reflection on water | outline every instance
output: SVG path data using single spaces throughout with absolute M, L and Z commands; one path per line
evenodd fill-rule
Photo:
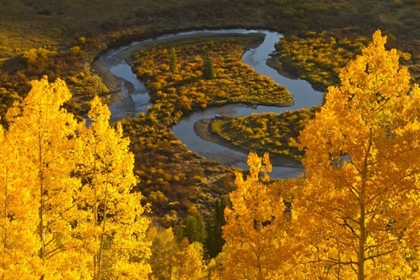
M 178 124 L 173 127 L 173 133 L 191 150 L 209 159 L 217 160 L 226 165 L 234 165 L 241 168 L 247 169 L 246 160 L 247 154 L 235 151 L 205 140 L 196 135 L 193 128 L 196 121 L 205 118 L 212 118 L 217 114 L 233 116 L 247 116 L 252 113 L 273 112 L 280 113 L 286 110 L 295 110 L 305 107 L 309 108 L 322 103 L 323 93 L 314 90 L 308 82 L 298 79 L 289 79 L 279 74 L 273 69 L 267 66 L 266 61 L 275 50 L 274 44 L 283 36 L 279 33 L 265 30 L 253 30 L 232 29 L 228 30 L 195 31 L 164 35 L 156 38 L 134 43 L 128 46 L 111 50 L 101 56 L 100 61 L 110 72 L 126 81 L 122 88 L 127 92 L 130 85 L 133 89 L 133 93 L 122 100 L 133 104 L 125 107 L 114 104 L 110 106 L 111 112 L 115 115 L 125 116 L 128 112 L 122 112 L 124 107 L 136 115 L 147 110 L 147 106 L 151 105 L 147 90 L 143 83 L 138 80 L 128 64 L 124 61 L 118 58 L 118 54 L 124 51 L 134 51 L 148 44 L 179 36 L 191 35 L 195 36 L 206 35 L 210 33 L 218 34 L 229 33 L 239 33 L 243 34 L 256 32 L 265 34 L 264 42 L 259 46 L 246 52 L 243 56 L 243 60 L 259 73 L 272 78 L 278 83 L 286 87 L 294 96 L 294 105 L 290 107 L 258 106 L 256 109 L 239 104 L 232 104 L 219 107 L 210 107 L 202 111 L 194 112 L 182 118 Z M 303 169 L 286 167 L 273 167 L 273 171 L 270 175 L 274 178 L 286 178 L 295 177 L 304 171 Z

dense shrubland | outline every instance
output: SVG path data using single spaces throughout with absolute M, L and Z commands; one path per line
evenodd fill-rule
M 253 114 L 248 117 L 243 117 L 220 119 L 213 120 L 211 124 L 211 131 L 221 137 L 225 140 L 247 151 L 254 151 L 260 153 L 269 152 L 271 156 L 287 156 L 299 160 L 304 156 L 304 152 L 299 150 L 299 142 L 298 137 L 300 132 L 304 129 L 306 125 L 314 116 L 316 111 L 319 111 L 319 107 L 314 107 L 310 110 L 305 108 L 301 110 L 293 111 L 289 111 L 279 114 L 273 113 Z
M 283 37 L 276 45 L 276 49 L 279 55 L 275 56 L 276 66 L 282 69 L 292 71 L 292 73 L 296 73 L 299 78 L 307 80 L 314 85 L 326 89 L 329 85 L 333 85 L 339 83 L 338 75 L 342 67 L 343 67 L 358 54 L 367 42 L 367 38 L 361 37 L 351 41 L 345 37 L 337 37 L 333 33 L 324 31 L 320 33 L 314 32 L 307 32 L 299 37 L 295 35 Z
M 151 119 L 147 116 L 141 115 L 139 117 L 121 121 L 126 135 L 131 139 L 130 149 L 135 155 L 135 173 L 140 180 L 136 188 L 146 196 L 146 201 L 151 203 L 154 216 L 161 225 L 168 226 L 176 224 L 180 218 L 185 218 L 187 210 L 196 205 L 201 205 L 202 214 L 208 216 L 215 197 L 228 193 L 232 188 L 232 169 L 216 162 L 207 160 L 188 150 L 185 145 L 172 134 L 170 127 Z
M 165 116 L 156 116 L 159 120 L 166 119 L 170 115 L 173 120 L 166 120 L 169 125 L 177 122 L 182 115 L 194 110 L 205 108 L 210 105 L 218 105 L 235 102 L 275 105 L 292 104 L 292 96 L 283 86 L 276 84 L 273 80 L 258 74 L 241 60 L 244 49 L 255 39 L 251 36 L 236 36 L 232 38 L 191 39 L 186 41 L 168 43 L 156 47 L 143 49 L 136 54 L 133 67 L 141 80 L 145 82 L 151 90 L 151 97 L 154 104 L 148 115 L 161 114 Z M 175 69 L 171 70 L 169 52 L 174 47 L 178 59 Z
M 68 101 L 65 105 L 70 111 L 80 116 L 85 115 L 90 107 L 88 103 L 96 94 L 104 97 L 108 94 L 108 90 L 103 84 L 101 79 L 96 75 L 90 72 L 85 66 L 86 55 L 83 44 L 79 43 L 65 51 L 53 51 L 43 48 L 30 49 L 4 67 L 9 67 L 7 71 L 0 71 L 0 115 L 4 115 L 8 107 L 10 107 L 14 101 L 22 101 L 30 89 L 30 81 L 41 78 L 46 74 L 50 82 L 60 78 L 66 81 L 73 94 L 72 99 Z
M 276 67 L 284 71 L 288 72 L 310 82 L 314 86 L 324 90 L 331 85 L 336 85 L 339 81 L 339 74 L 341 69 L 350 61 L 360 54 L 363 47 L 367 45 L 368 41 L 367 37 L 357 35 L 351 32 L 351 29 L 347 30 L 344 29 L 333 32 L 325 31 L 319 32 L 309 31 L 295 35 L 283 37 L 276 45 L 277 54 L 274 55 L 273 59 Z M 402 63 L 407 63 L 411 61 L 411 54 L 403 51 L 399 51 L 400 59 Z

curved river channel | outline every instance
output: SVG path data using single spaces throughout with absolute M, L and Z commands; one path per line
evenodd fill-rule
M 277 73 L 277 71 L 267 66 L 266 61 L 275 50 L 274 44 L 284 35 L 273 31 L 261 30 L 228 29 L 224 30 L 209 30 L 184 32 L 166 35 L 155 38 L 133 43 L 124 47 L 111 49 L 102 55 L 98 61 L 103 67 L 117 77 L 122 79 L 121 90 L 125 96 L 119 101 L 109 106 L 114 120 L 121 118 L 129 113 L 137 115 L 141 112 L 147 113 L 147 107 L 152 105 L 146 87 L 136 76 L 124 58 L 145 46 L 170 39 L 180 39 L 187 36 L 206 36 L 210 34 L 236 34 L 261 33 L 265 34 L 265 39 L 259 46 L 244 53 L 242 60 L 260 74 L 270 77 L 278 83 L 286 87 L 294 96 L 294 105 L 289 107 L 259 106 L 255 109 L 249 107 L 242 104 L 233 104 L 216 107 L 209 107 L 201 111 L 194 112 L 183 117 L 172 129 L 175 136 L 179 139 L 191 150 L 209 159 L 217 160 L 226 165 L 234 165 L 246 169 L 246 162 L 247 154 L 229 149 L 218 144 L 207 141 L 197 136 L 194 130 L 194 122 L 204 118 L 212 118 L 218 114 L 233 116 L 247 116 L 253 113 L 272 112 L 280 113 L 286 110 L 294 110 L 321 104 L 323 99 L 323 93 L 313 89 L 309 83 L 303 80 L 287 78 Z M 273 166 L 273 171 L 269 174 L 273 178 L 286 178 L 295 177 L 299 174 L 304 172 L 303 168 Z

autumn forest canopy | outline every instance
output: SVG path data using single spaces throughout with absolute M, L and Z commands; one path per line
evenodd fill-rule
M 385 38 L 377 31 L 370 45 L 340 72 L 340 85 L 328 89 L 325 104 L 300 134 L 300 146 L 305 152 L 304 164 L 307 176 L 297 179 L 271 181 L 268 175 L 272 168 L 267 153 L 262 159 L 253 152 L 249 156 L 250 173 L 244 179 L 242 174 L 236 173 L 236 189 L 229 195 L 231 207 L 225 208 L 223 238 L 226 243 L 218 257 L 207 264 L 203 259 L 202 239 L 190 245 L 177 245 L 175 255 L 187 254 L 180 264 L 172 260 L 170 275 L 188 273 L 177 270 L 189 269 L 196 279 L 203 278 L 206 274 L 227 279 L 301 279 L 308 277 L 383 279 L 390 277 L 413 277 L 417 272 L 418 183 L 419 165 L 417 161 L 420 139 L 418 115 L 420 93 L 417 85 L 411 86 L 408 70 L 400 67 L 396 50 L 385 51 Z M 150 222 L 141 203 L 141 193 L 132 191 L 136 183 L 133 171 L 134 158 L 129 149 L 128 139 L 123 137 L 121 124 L 114 128 L 109 125 L 110 111 L 95 96 L 88 115 L 89 124 L 79 122 L 61 106 L 71 96 L 64 82 L 58 79 L 52 84 L 46 78 L 32 82 L 32 88 L 25 100 L 12 106 L 6 115 L 8 127 L 2 130 L 1 139 L 2 237 L 2 275 L 9 280 L 19 275 L 22 279 L 54 278 L 77 279 L 83 278 L 108 279 L 120 278 L 143 279 L 153 272 L 152 267 L 162 265 L 153 261 L 154 241 L 166 234 L 168 248 L 175 246 L 171 232 L 163 231 L 148 235 Z M 224 269 L 215 269 L 213 262 L 220 262 Z
M 420 175 L 420 90 L 418 85 L 420 33 L 417 21 L 420 2 L 411 0 L 375 1 L 232 0 L 130 1 L 66 1 L 52 4 L 47 0 L 43 4 L 36 1 L 5 1 L 8 14 L 0 13 L 0 279 L 227 279 L 419 279 Z M 305 80 L 324 93 L 323 105 L 280 113 L 269 112 L 242 117 L 220 115 L 194 123 L 195 132 L 201 137 L 247 153 L 248 171 L 208 159 L 190 150 L 175 135 L 171 129 L 186 116 L 213 107 L 236 104 L 254 109 L 261 105 L 282 107 L 294 104 L 293 95 L 286 87 L 259 73 L 242 60 L 243 54 L 264 42 L 263 33 L 192 36 L 145 45 L 131 53 L 118 53 L 147 88 L 151 101 L 144 113 L 120 116 L 115 111 L 133 92 L 134 85 L 115 76 L 100 65 L 100 54 L 113 46 L 125 46 L 135 40 L 149 38 L 164 33 L 201 28 L 229 28 L 233 26 L 254 29 L 275 29 L 285 36 L 273 44 L 274 51 L 265 63 L 282 75 Z M 286 161 L 302 169 L 302 174 L 289 180 L 269 177 L 274 165 L 283 165 Z

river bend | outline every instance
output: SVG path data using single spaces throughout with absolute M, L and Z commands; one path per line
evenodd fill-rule
M 247 168 L 246 162 L 247 154 L 233 150 L 212 142 L 207 141 L 197 136 L 194 130 L 194 122 L 204 118 L 212 118 L 217 114 L 226 114 L 232 116 L 247 116 L 252 113 L 275 112 L 280 113 L 286 110 L 296 110 L 305 107 L 309 108 L 315 105 L 321 105 L 323 98 L 323 93 L 313 89 L 308 82 L 298 79 L 290 79 L 281 75 L 265 63 L 275 49 L 274 45 L 283 35 L 274 31 L 262 30 L 226 29 L 222 30 L 208 30 L 184 32 L 165 35 L 109 50 L 99 58 L 99 63 L 111 73 L 122 80 L 121 91 L 124 96 L 117 102 L 110 105 L 113 120 L 128 116 L 135 116 L 142 112 L 147 113 L 147 107 L 152 106 L 146 86 L 138 79 L 124 58 L 145 46 L 170 39 L 175 39 L 190 36 L 206 36 L 210 34 L 234 34 L 261 33 L 265 34 L 264 41 L 259 46 L 244 53 L 242 60 L 260 74 L 270 77 L 276 82 L 286 87 L 294 96 L 294 105 L 289 107 L 259 106 L 255 109 L 241 104 L 231 104 L 218 107 L 209 107 L 203 110 L 194 112 L 183 117 L 172 129 L 175 136 L 179 139 L 191 150 L 209 159 L 217 160 L 226 165 L 233 165 L 243 168 Z M 294 177 L 305 171 L 301 168 L 273 166 L 273 170 L 270 176 L 274 178 L 287 178 Z

